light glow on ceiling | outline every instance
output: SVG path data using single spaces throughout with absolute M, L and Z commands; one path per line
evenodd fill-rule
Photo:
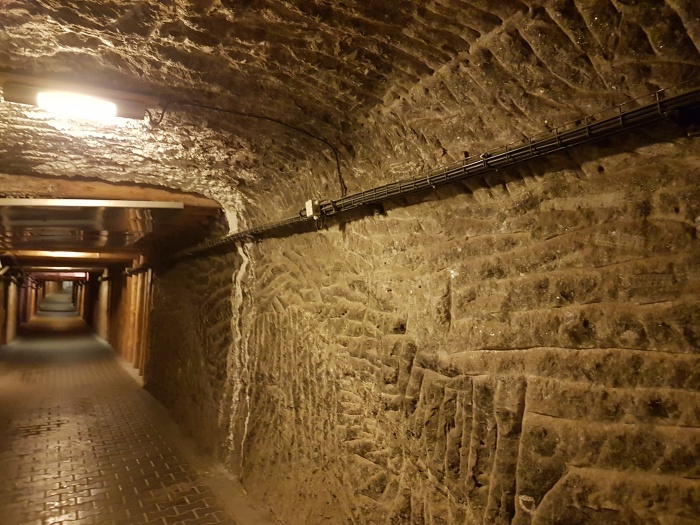
M 107 121 L 114 119 L 117 115 L 117 104 L 100 98 L 82 94 L 59 91 L 41 91 L 37 93 L 37 105 L 41 108 L 50 112 L 64 117 L 90 120 Z
M 32 272 L 30 275 L 35 279 L 39 279 L 47 281 L 58 281 L 70 279 L 88 279 L 88 273 L 83 271 L 84 272 L 78 272 L 74 271 L 70 272 L 48 271 L 43 272 Z
M 37 251 L 42 256 L 48 257 L 65 258 L 100 258 L 100 253 L 87 252 L 65 251 Z

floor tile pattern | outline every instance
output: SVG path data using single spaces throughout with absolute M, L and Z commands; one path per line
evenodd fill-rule
M 157 403 L 129 377 L 108 347 L 89 334 L 24 337 L 9 347 L 0 348 L 0 510 L 0 523 L 7 525 L 54 525 L 141 524 L 176 525 L 235 524 L 209 486 L 202 482 L 174 444 Z

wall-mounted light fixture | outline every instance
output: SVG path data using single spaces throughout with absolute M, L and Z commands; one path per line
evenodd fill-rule
M 87 119 L 102 120 L 117 117 L 117 107 L 116 103 L 96 97 L 81 94 L 57 91 L 44 91 L 36 93 L 37 106 L 48 111 L 65 117 Z
M 96 88 L 89 89 L 71 84 L 15 75 L 0 75 L 3 89 L 3 101 L 37 106 L 60 116 L 71 118 L 107 121 L 115 117 L 135 119 L 143 119 L 147 112 L 147 108 L 157 106 L 159 101 L 155 98 L 136 94 Z

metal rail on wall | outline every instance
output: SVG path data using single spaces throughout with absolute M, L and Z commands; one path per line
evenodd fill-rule
M 421 177 L 403 181 L 394 182 L 332 201 L 320 203 L 320 211 L 322 215 L 329 216 L 370 204 L 377 204 L 387 200 L 473 177 L 583 144 L 611 136 L 627 129 L 649 124 L 666 118 L 674 112 L 700 106 L 700 88 L 675 96 L 666 98 L 668 91 L 663 90 L 629 101 L 614 108 L 597 113 L 539 134 L 522 141 L 514 142 L 445 168 L 433 171 Z M 629 106 L 652 97 L 651 103 L 633 109 Z
M 682 110 L 700 109 L 700 87 L 683 91 L 677 86 L 652 93 L 563 125 L 520 141 L 508 144 L 441 169 L 432 171 L 420 177 L 394 182 L 336 199 L 317 202 L 308 201 L 306 207 L 296 216 L 243 230 L 180 252 L 172 256 L 168 261 L 172 262 L 243 240 L 252 240 L 297 224 L 333 216 L 352 210 L 471 178 L 580 145 L 603 139 L 634 128 L 647 125 L 679 115 Z M 147 270 L 148 265 L 126 270 L 127 275 Z

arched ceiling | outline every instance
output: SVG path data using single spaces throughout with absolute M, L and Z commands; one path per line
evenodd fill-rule
M 87 177 L 161 185 L 206 194 L 232 207 L 241 194 L 250 196 L 282 191 L 304 173 L 314 173 L 308 190 L 333 197 L 339 193 L 332 150 L 324 141 L 336 146 L 350 191 L 388 179 L 397 171 L 430 167 L 523 136 L 665 86 L 697 77 L 700 70 L 700 4 L 694 0 L 441 0 L 392 2 L 384 0 L 237 0 L 171 0 L 166 2 L 13 0 L 0 2 L 0 71 L 151 94 L 168 103 L 165 119 L 158 127 L 133 120 L 112 128 L 93 124 L 70 125 L 31 107 L 0 103 L 0 172 L 13 175 Z M 263 120 L 186 106 L 184 101 L 267 117 Z

